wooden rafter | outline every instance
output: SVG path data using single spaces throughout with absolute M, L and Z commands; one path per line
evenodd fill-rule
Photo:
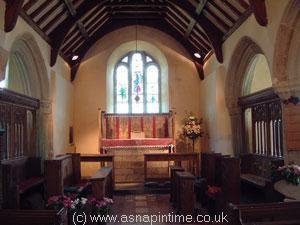
M 51 9 L 47 10 L 47 12 L 37 20 L 36 24 L 40 26 L 53 12 L 59 8 L 60 5 L 61 7 L 61 3 L 59 2 L 57 2 Z
M 185 38 L 188 38 L 191 33 L 193 29 L 196 24 L 196 20 L 192 19 L 185 34 Z M 207 0 L 201 0 L 198 4 L 196 10 L 196 14 L 198 14 L 199 15 L 202 11 L 207 3 Z
M 17 22 L 18 17 L 20 12 L 21 12 L 24 1 L 25 0 L 6 0 L 5 18 L 4 30 L 5 32 L 9 32 L 13 30 Z
M 207 3 L 211 5 L 224 15 L 231 23 L 235 23 L 235 19 L 230 15 L 216 3 L 214 1 L 210 1 Z
M 89 36 L 83 24 L 80 20 L 77 20 L 76 23 L 77 26 L 82 35 L 86 40 L 87 38 L 88 40 Z M 63 0 L 67 7 L 71 15 L 74 17 L 76 16 L 76 10 L 71 0 Z
M 187 1 L 168 0 L 170 3 L 186 11 L 191 17 L 192 18 L 199 23 L 199 24 L 205 32 L 210 41 L 212 47 L 215 53 L 217 59 L 221 64 L 223 61 L 222 44 L 222 40 L 223 34 L 214 24 L 201 14 L 199 16 L 196 12 L 195 7 L 192 5 Z
M 34 4 L 38 2 L 38 0 L 30 0 L 23 6 L 23 10 L 26 11 L 31 8 Z
M 268 22 L 267 18 L 267 14 L 265 0 L 249 0 L 250 4 L 251 7 L 255 17 L 258 23 L 262 26 L 267 26 Z
M 72 27 L 74 23 L 78 23 L 76 22 L 82 18 L 87 12 L 96 6 L 100 2 L 93 0 L 84 0 L 78 8 L 77 12 L 74 16 L 70 14 L 67 18 L 54 29 L 49 35 L 50 39 L 52 43 L 51 60 L 50 64 L 52 67 L 55 63 L 61 46 L 65 38 L 69 31 Z M 101 2 L 105 2 L 107 1 L 103 1 Z
M 49 0 L 47 1 L 46 1 L 40 5 L 37 9 L 30 14 L 30 17 L 34 18 L 40 14 L 52 1 L 53 3 L 53 0 Z
M 191 59 L 194 51 L 194 47 L 185 39 L 183 37 L 178 31 L 163 20 L 161 19 L 157 19 L 156 21 L 152 20 L 142 20 L 142 19 L 137 21 L 133 19 L 131 20 L 110 20 L 102 26 L 102 28 L 97 31 L 84 46 L 79 49 L 76 53 L 80 56 L 81 61 L 86 53 L 95 42 L 105 35 L 113 31 L 121 28 L 122 27 L 134 25 L 137 23 L 140 25 L 142 25 L 154 28 L 166 33 L 167 33 L 174 38 L 180 42 L 187 50 L 191 56 Z M 78 67 L 78 63 L 77 65 L 77 69 L 74 67 L 71 78 L 73 78 L 70 80 L 74 80 Z M 202 60 L 197 63 L 202 64 Z M 200 74 L 199 72 L 199 75 L 201 78 Z
M 187 50 L 191 56 L 199 73 L 199 78 L 204 79 L 202 63 L 213 50 L 219 62 L 223 62 L 222 47 L 223 41 L 253 12 L 259 22 L 263 24 L 267 21 L 264 12 L 265 0 L 149 0 L 45 0 L 41 1 L 37 0 L 24 0 L 23 9 L 20 14 L 50 45 L 52 49 L 51 51 L 50 64 L 54 65 L 59 54 L 67 61 L 72 68 L 72 74 L 76 73 L 77 69 L 80 64 L 80 60 L 76 61 L 71 61 L 72 55 L 78 54 L 81 60 L 87 50 L 101 37 L 109 32 L 122 27 L 131 25 L 138 24 L 152 27 L 170 35 L 182 44 Z M 201 61 L 193 56 L 194 51 L 202 55 Z M 12 0 L 3 0 L 11 3 L 20 1 Z

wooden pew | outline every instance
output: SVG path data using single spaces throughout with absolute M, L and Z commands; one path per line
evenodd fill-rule
M 233 203 L 238 204 L 240 201 L 240 158 L 230 157 L 226 155 L 221 157 L 217 156 L 216 158 L 219 169 L 214 171 L 219 171 L 215 176 L 219 176 L 218 186 L 215 186 L 220 188 L 220 192 L 214 194 L 207 192 L 206 197 L 204 200 L 204 205 L 206 202 L 208 210 L 212 213 L 217 213 L 222 211 L 227 207 L 229 203 Z
M 1 162 L 3 183 L 3 197 L 4 199 L 3 204 L 3 208 L 10 209 L 19 209 L 21 205 L 21 201 L 23 197 L 25 197 L 28 192 L 33 190 L 40 192 L 43 197 L 44 185 L 44 179 L 41 174 L 41 162 L 40 158 L 28 157 L 22 157 L 16 159 L 4 160 Z
M 188 172 L 184 172 L 177 171 L 175 174 L 176 195 L 174 196 L 175 200 L 175 207 L 180 214 L 185 215 L 191 215 L 194 213 L 195 205 L 195 198 L 194 191 L 195 177 L 194 175 Z
M 170 202 L 172 202 L 175 206 L 176 202 L 176 196 L 175 198 L 177 190 L 178 189 L 176 185 L 175 178 L 176 172 L 182 172 L 185 170 L 182 167 L 174 165 L 173 165 L 171 166 L 170 167 L 170 180 L 171 184 L 170 197 Z
M 265 201 L 271 201 L 274 197 L 273 183 L 271 177 L 271 168 L 276 169 L 280 166 L 284 166 L 284 160 L 281 158 L 277 158 L 273 157 L 254 154 L 246 154 L 240 156 L 241 160 L 241 182 L 244 184 L 250 185 L 251 187 L 259 189 L 263 191 L 265 195 Z
M 87 189 L 89 185 L 86 181 L 82 181 L 81 178 L 80 157 L 80 153 L 73 153 L 71 154 L 61 155 L 56 157 L 52 159 L 45 160 L 45 173 L 47 197 L 55 195 L 61 195 L 65 192 L 71 191 L 77 194 L 79 194 L 83 191 Z
M 65 210 L 61 209 L 60 211 L 52 210 L 0 210 L 0 218 L 1 224 L 10 225 L 67 225 L 67 215 Z
M 92 189 L 92 194 L 95 198 L 99 199 L 103 199 L 103 197 L 106 197 L 113 198 L 113 184 L 112 167 L 101 167 L 89 180 L 91 181 Z
M 230 224 L 235 225 L 246 225 L 250 224 L 263 225 L 270 225 L 268 224 L 277 225 L 285 225 L 289 224 L 300 225 L 300 202 L 278 202 L 276 203 L 250 204 L 234 205 L 232 204 L 229 206 Z
M 170 180 L 170 177 L 164 178 L 152 178 L 148 177 L 147 170 L 147 166 L 148 162 L 159 161 L 174 161 L 176 165 L 180 166 L 182 161 L 189 161 L 192 165 L 191 171 L 188 172 L 190 172 L 197 176 L 199 176 L 199 165 L 200 167 L 199 158 L 199 153 L 152 153 L 148 154 L 144 154 L 144 166 L 145 182 L 152 181 Z
M 115 181 L 114 176 L 114 155 L 110 155 L 106 154 L 104 155 L 94 154 L 90 154 L 88 155 L 80 155 L 80 161 L 83 162 L 98 162 L 100 167 L 95 174 L 90 177 L 89 180 L 91 182 L 92 190 L 92 195 L 98 199 L 103 199 L 101 198 L 106 197 L 113 198 L 114 182 Z M 110 162 L 111 166 L 105 166 L 105 164 L 109 164 Z

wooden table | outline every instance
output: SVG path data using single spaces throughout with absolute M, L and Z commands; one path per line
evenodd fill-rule
M 179 162 L 179 164 L 183 161 L 191 161 L 193 164 L 193 171 L 191 171 L 194 175 L 199 176 L 199 153 L 154 153 L 152 154 L 144 154 L 144 166 L 145 182 L 151 181 L 151 178 L 148 178 L 147 173 L 147 163 L 150 161 L 170 161 Z

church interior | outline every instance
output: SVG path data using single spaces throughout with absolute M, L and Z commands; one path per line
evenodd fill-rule
M 2 0 L 0 4 L 0 222 L 7 225 L 148 224 L 181 224 L 278 225 L 300 225 L 300 0 Z

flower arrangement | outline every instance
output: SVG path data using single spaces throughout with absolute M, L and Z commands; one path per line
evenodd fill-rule
M 212 186 L 208 185 L 207 194 L 211 196 L 214 196 L 220 193 L 221 192 L 221 188 L 216 186 Z
M 95 198 L 82 198 L 84 197 L 73 199 L 67 196 L 61 195 L 63 196 L 52 196 L 48 199 L 47 204 L 47 208 L 49 209 L 53 209 L 58 210 L 64 207 L 65 208 L 67 209 L 69 213 L 77 212 L 79 211 L 83 211 L 92 212 L 99 215 L 107 215 L 110 211 L 112 203 L 113 205 L 113 200 L 109 198 L 104 198 L 101 200 L 99 200 Z
M 280 171 L 281 177 L 282 178 L 286 180 L 286 181 L 295 185 L 300 185 L 300 166 L 292 164 L 293 165 L 289 165 L 283 166 L 278 168 L 279 173 Z
M 47 204 L 46 206 L 48 209 L 59 210 L 62 208 L 66 208 L 67 209 L 71 208 L 71 206 L 73 202 L 71 198 L 67 196 L 63 195 L 59 195 L 61 196 L 52 196 L 48 198 Z
M 200 120 L 191 114 L 186 118 L 184 120 L 184 125 L 183 130 L 184 128 L 184 135 L 193 140 L 197 138 L 202 135 L 201 126 L 202 120 Z

